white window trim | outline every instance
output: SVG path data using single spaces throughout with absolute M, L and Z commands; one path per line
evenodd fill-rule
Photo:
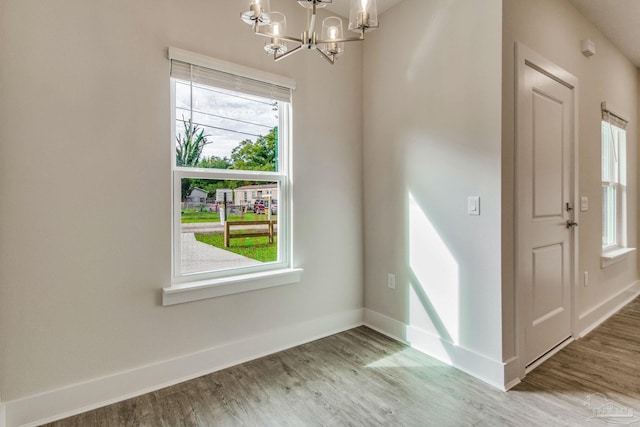
M 627 255 L 636 251 L 636 248 L 616 247 L 616 248 L 605 250 L 601 255 L 601 268 L 604 268 L 622 261 Z
M 255 172 L 251 171 L 231 172 L 220 170 L 212 171 L 193 168 L 175 168 L 175 159 L 172 154 L 171 174 L 172 202 L 172 252 L 171 285 L 162 289 L 162 304 L 166 306 L 285 285 L 299 282 L 303 269 L 293 267 L 293 248 L 291 210 L 290 203 L 292 199 L 290 153 L 292 128 L 290 122 L 291 111 L 290 103 L 287 108 L 281 109 L 279 129 L 288 129 L 288 132 L 280 133 L 279 145 L 288 147 L 282 153 L 280 164 L 284 168 L 279 172 Z M 217 179 L 246 179 L 271 180 L 279 183 L 281 195 L 286 193 L 287 197 L 280 197 L 279 210 L 288 212 L 279 223 L 279 241 L 280 261 L 261 266 L 241 268 L 237 275 L 230 270 L 204 274 L 184 275 L 177 275 L 176 263 L 180 262 L 178 245 L 180 241 L 180 231 L 176 224 L 176 207 L 180 206 L 180 194 L 176 194 L 175 188 L 179 188 L 179 182 L 182 177 L 195 177 Z M 169 58 L 253 79 L 294 89 L 295 80 L 223 61 L 180 49 L 170 47 L 168 51 Z M 175 122 L 175 89 L 172 81 L 171 88 L 172 121 Z M 173 124 L 171 140 L 175 141 L 175 130 Z
M 635 252 L 636 248 L 627 247 L 627 236 L 626 195 L 626 163 L 627 159 L 626 152 L 626 137 L 625 144 L 618 146 L 618 151 L 620 158 L 617 174 L 618 174 L 618 181 L 609 184 L 614 184 L 616 199 L 616 243 L 602 248 L 601 257 L 601 268 L 605 268 L 618 263 L 625 259 L 627 255 Z M 619 114 L 615 108 L 605 102 L 600 105 L 603 113 L 609 113 L 621 120 L 627 123 L 629 122 L 625 115 Z M 626 133 L 626 129 L 622 128 Z
M 246 78 L 280 86 L 295 90 L 296 84 L 294 79 L 282 76 L 221 60 L 185 50 L 173 47 L 168 47 L 168 60 L 175 60 L 216 70 Z
M 162 305 L 167 306 L 205 299 L 246 292 L 273 287 L 297 283 L 300 281 L 301 275 L 304 269 L 298 268 L 289 268 L 271 271 L 265 271 L 257 273 L 239 275 L 217 279 L 202 280 L 178 284 L 163 288 L 162 293 Z

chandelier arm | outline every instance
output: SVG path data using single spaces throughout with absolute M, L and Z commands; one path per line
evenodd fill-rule
M 352 37 L 335 39 L 325 40 L 318 40 L 317 43 L 337 43 L 346 42 L 363 41 L 365 38 L 365 31 L 364 27 L 361 31 L 360 35 L 357 37 Z
M 320 49 L 316 49 L 319 54 L 331 64 L 333 65 L 335 61 L 335 55 L 332 55 L 330 56 L 326 54 Z
M 361 36 L 358 36 L 360 37 L 343 38 L 337 39 L 321 40 L 317 40 L 317 43 L 335 43 L 346 42 L 363 41 L 365 37 Z
M 283 54 L 279 55 L 277 55 L 277 52 L 274 52 L 274 61 L 279 61 L 297 52 L 302 50 L 302 45 L 300 45 Z
M 295 43 L 304 43 L 304 41 L 300 38 L 296 38 L 291 36 L 261 32 L 257 32 L 254 34 L 261 36 L 269 38 L 275 38 Z

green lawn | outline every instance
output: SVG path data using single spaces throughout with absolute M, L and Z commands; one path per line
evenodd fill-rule
M 196 240 L 231 252 L 235 253 L 263 262 L 272 262 L 277 260 L 277 237 L 274 237 L 274 244 L 268 244 L 268 237 L 259 237 L 237 238 L 230 239 L 230 248 L 224 248 L 224 238 L 222 234 L 195 234 Z M 244 215 L 246 220 L 248 215 Z

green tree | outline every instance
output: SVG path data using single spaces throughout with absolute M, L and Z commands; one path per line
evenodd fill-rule
M 278 130 L 275 126 L 267 135 L 258 137 L 256 141 L 244 140 L 232 150 L 231 157 L 232 164 L 231 169 L 253 170 L 266 171 L 276 171 L 277 167 L 277 148 Z
M 184 203 L 186 201 L 193 187 L 194 187 L 192 183 L 192 179 L 187 178 L 183 178 L 181 182 L 181 199 Z
M 197 167 L 202 168 L 228 169 L 232 166 L 231 160 L 226 157 L 221 158 L 216 156 L 211 156 L 209 157 L 205 157 L 198 163 Z
M 198 124 L 193 124 L 192 119 L 186 120 L 183 117 L 184 133 L 183 137 L 180 133 L 176 138 L 176 166 L 183 167 L 196 167 L 200 160 L 204 147 L 212 142 L 207 140 L 208 136 L 204 134 L 204 129 L 199 128 Z

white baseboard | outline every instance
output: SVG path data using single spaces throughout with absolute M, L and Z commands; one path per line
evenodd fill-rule
M 500 390 L 506 390 L 504 380 L 505 364 L 501 362 L 444 340 L 424 330 L 408 325 L 377 312 L 365 308 L 364 313 L 364 321 L 365 325 L 406 344 L 422 352 L 477 378 Z
M 517 356 L 515 356 L 504 362 L 504 389 L 509 390 L 514 387 L 521 382 L 519 360 Z
M 507 391 L 511 389 L 521 383 L 521 382 L 520 378 L 516 378 L 508 382 L 507 383 L 505 386 L 505 391 Z
M 353 328 L 363 324 L 363 309 L 356 309 L 307 321 L 303 323 L 289 326 L 173 359 L 137 368 L 51 391 L 0 404 L 0 427 L 29 427 L 51 422 L 185 381 L 302 344 Z
M 500 390 L 507 390 L 516 385 L 520 380 L 510 367 L 517 367 L 517 359 L 501 362 L 448 342 L 428 332 L 403 323 L 379 313 L 368 309 L 356 309 L 308 321 L 173 359 L 145 366 L 20 399 L 0 403 L 0 427 L 37 426 L 156 390 L 327 336 L 364 324 L 390 337 L 407 344 L 458 369 L 484 381 Z M 640 294 L 640 282 L 635 282 L 608 300 L 579 316 L 579 337 L 584 336 Z
M 577 335 L 573 338 L 582 338 L 617 312 L 627 304 L 640 295 L 640 281 L 636 281 L 625 288 L 610 298 L 578 316 L 577 331 Z M 521 374 L 517 356 L 505 362 L 505 388 L 509 390 L 521 381 Z M 540 363 L 547 359 L 571 342 L 567 341 L 564 345 L 558 348 L 543 359 L 541 359 Z
M 640 281 L 636 281 L 624 289 L 607 300 L 590 309 L 584 313 L 579 315 L 578 320 L 578 336 L 582 338 L 634 299 L 640 294 Z

